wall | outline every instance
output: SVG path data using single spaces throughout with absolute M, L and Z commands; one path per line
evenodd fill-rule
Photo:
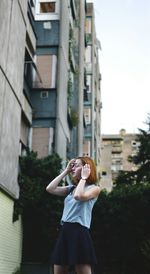
M 70 140 L 70 134 L 68 125 L 67 120 L 67 97 L 68 75 L 68 71 L 69 67 L 68 60 L 68 53 L 69 31 L 69 13 L 68 0 L 63 0 L 65 1 L 61 1 L 60 12 L 61 16 L 60 21 L 60 37 L 58 67 L 58 76 L 57 81 L 58 79 L 57 88 L 57 107 L 56 128 L 56 151 L 60 156 L 60 157 L 65 159 L 66 157 L 66 149 L 67 139 Z
M 20 266 L 22 250 L 22 230 L 21 219 L 14 223 L 13 222 L 13 216 L 14 198 L 18 198 L 19 194 L 19 188 L 17 180 L 18 176 L 18 163 L 21 122 L 21 115 L 23 92 L 23 82 L 24 60 L 26 32 L 27 10 L 27 0 L 0 0 L 0 51 L 1 55 L 0 60 L 0 168 L 0 244 L 0 274 L 12 274 L 16 268 Z M 22 106 L 25 108 L 25 101 Z
M 58 46 L 59 40 L 59 21 L 36 21 L 35 23 L 36 29 L 36 33 L 38 38 L 37 43 L 38 48 L 40 46 L 46 45 L 47 47 L 50 46 Z
M 13 208 L 14 204 L 12 200 L 1 192 L 0 193 L 0 207 L 1 211 L 0 216 L 0 273 L 3 274 L 12 274 L 15 269 L 20 265 L 22 249 L 22 227 L 20 218 L 18 221 L 17 221 L 13 223 L 12 219 L 13 217 Z
M 26 26 L 25 23 L 26 18 L 22 14 L 27 14 L 26 7 L 27 9 L 27 4 L 25 0 L 19 1 L 15 0 L 11 1 L 1 0 L 0 3 L 0 50 L 1 54 L 0 65 L 0 91 L 1 89 L 0 102 L 0 167 L 1 165 L 0 174 L 0 186 L 7 191 L 10 195 L 14 197 L 18 197 L 19 193 L 19 188 L 17 183 L 18 167 L 19 141 L 20 133 L 21 100 L 23 83 L 24 55 L 25 45 Z

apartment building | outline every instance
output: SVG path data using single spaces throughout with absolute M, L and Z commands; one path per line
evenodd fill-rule
M 85 34 L 86 38 L 85 59 L 85 72 L 86 86 L 84 94 L 84 108 L 85 124 L 86 124 L 84 132 L 84 138 L 83 151 L 84 155 L 90 156 L 94 159 L 98 167 L 100 163 L 100 149 L 101 127 L 101 109 L 102 105 L 101 98 L 101 85 L 100 87 L 101 79 L 99 60 L 100 43 L 96 36 L 94 7 L 93 3 L 87 3 L 86 17 Z
M 41 82 L 36 82 L 32 90 L 31 100 L 33 107 L 33 131 L 32 146 L 34 150 L 38 152 L 39 157 L 45 156 L 54 151 L 58 153 L 62 159 L 71 158 L 76 156 L 85 154 L 90 156 L 97 160 L 100 156 L 100 146 L 99 142 L 100 130 L 100 77 L 98 59 L 98 45 L 95 32 L 93 5 L 87 4 L 86 1 L 75 0 L 67 1 L 47 1 L 37 0 L 35 12 L 35 29 L 37 37 L 37 41 L 36 60 L 37 68 L 41 77 Z M 87 62 L 85 57 L 88 46 L 91 50 L 91 68 L 94 72 L 87 76 L 85 69 Z M 85 28 L 85 24 L 87 24 L 88 17 L 91 21 L 91 27 L 90 29 L 91 41 L 87 42 L 87 34 Z M 85 135 L 85 131 L 90 132 L 90 140 Z M 91 81 L 90 89 L 87 91 L 89 87 L 88 81 Z M 89 93 L 91 97 L 85 95 Z M 89 102 L 90 107 L 87 107 Z
M 1 167 L 0 172 L 0 205 L 1 209 L 0 220 L 0 273 L 5 274 L 10 274 L 20 265 L 22 250 L 22 225 L 20 219 L 13 223 L 13 214 L 14 200 L 19 197 L 18 174 L 19 167 L 18 160 L 19 156 L 28 142 L 27 137 L 32 121 L 32 110 L 28 100 L 24 93 L 24 61 L 26 53 L 27 52 L 32 55 L 35 49 L 36 40 L 31 21 L 32 21 L 32 10 L 34 6 L 34 1 L 6 0 L 2 0 L 0 3 L 0 50 L 1 54 L 0 61 L 0 163 Z
M 21 218 L 17 221 L 13 223 L 13 216 L 14 200 L 19 197 L 18 175 L 19 167 L 19 155 L 24 155 L 27 148 L 37 151 L 40 158 L 48 155 L 55 151 L 59 154 L 62 159 L 71 158 L 77 155 L 90 155 L 98 164 L 100 156 L 100 112 L 101 108 L 100 87 L 100 75 L 98 59 L 99 44 L 96 38 L 94 23 L 93 5 L 89 6 L 86 1 L 78 0 L 58 0 L 54 1 L 48 0 L 0 0 L 0 50 L 1 54 L 0 63 L 0 159 L 1 166 L 0 173 L 0 204 L 1 208 L 0 221 L 0 273 L 6 274 L 10 274 L 20 265 L 22 250 L 22 227 Z M 91 71 L 86 70 L 87 66 L 87 52 L 90 48 L 90 55 Z M 89 34 L 91 40 L 87 40 Z M 92 26 L 88 29 L 88 25 Z
M 126 133 L 127 132 L 123 129 L 122 129 L 119 134 L 102 135 L 102 140 L 101 159 L 101 163 L 100 167 L 101 175 L 101 183 L 105 189 L 106 188 L 109 192 L 112 189 L 114 180 L 117 176 L 119 171 L 122 170 L 127 171 L 136 170 L 136 165 L 128 161 L 128 157 L 136 155 L 137 151 L 138 153 L 139 143 L 136 139 L 137 135 L 136 134 L 132 134 Z

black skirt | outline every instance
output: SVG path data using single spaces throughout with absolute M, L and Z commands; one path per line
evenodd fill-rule
M 89 229 L 77 223 L 66 223 L 68 222 L 64 223 L 62 227 L 53 253 L 51 259 L 51 264 L 62 265 L 69 265 L 84 264 L 88 264 L 93 265 L 97 263 L 95 252 L 92 240 L 90 234 Z

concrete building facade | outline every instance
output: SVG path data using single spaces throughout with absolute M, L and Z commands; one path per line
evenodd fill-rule
M 94 21 L 93 6 L 88 6 L 85 0 L 57 0 L 53 1 L 33 0 L 0 0 L 0 50 L 1 54 L 0 63 L 0 160 L 1 167 L 0 172 L 0 205 L 1 209 L 0 220 L 0 273 L 5 274 L 13 273 L 20 265 L 21 261 L 22 247 L 22 227 L 21 216 L 17 222 L 13 222 L 14 201 L 19 198 L 18 174 L 19 170 L 19 156 L 25 154 L 28 148 L 38 152 L 38 157 L 44 157 L 56 151 L 63 160 L 69 159 L 78 155 L 87 155 L 92 157 L 98 165 L 100 157 L 100 99 L 100 76 L 98 58 L 98 45 L 95 32 Z M 86 51 L 89 46 L 91 53 L 91 69 L 90 73 L 85 70 L 87 66 Z M 85 27 L 87 18 L 91 20 L 90 37 L 91 40 L 87 42 L 87 35 Z
M 0 63 L 0 140 L 0 163 L 1 167 L 0 172 L 0 205 L 1 209 L 0 220 L 0 273 L 7 274 L 13 273 L 16 268 L 20 266 L 22 250 L 22 226 L 21 219 L 13 223 L 13 218 L 14 200 L 19 197 L 18 175 L 19 165 L 19 155 L 22 153 L 24 145 L 27 145 L 28 141 L 27 134 L 32 122 L 32 109 L 24 93 L 24 87 L 25 49 L 32 49 L 33 52 L 35 48 L 35 35 L 31 23 L 32 9 L 34 5 L 34 1 L 18 0 L 2 0 L 0 3 L 0 50 L 1 54 Z
M 33 87 L 31 100 L 36 113 L 33 118 L 33 132 L 34 136 L 33 141 L 33 148 L 39 152 L 40 146 L 35 146 L 36 139 L 40 137 L 38 133 L 43 131 L 43 136 L 45 143 L 41 137 L 41 144 L 49 148 L 46 153 L 39 156 L 44 156 L 48 155 L 50 151 L 54 151 L 58 153 L 62 159 L 66 159 L 67 155 L 67 151 L 71 151 L 70 144 L 74 141 L 74 154 L 77 150 L 77 143 L 73 140 L 74 136 L 73 132 L 74 130 L 71 124 L 71 115 L 72 99 L 67 97 L 73 97 L 74 89 L 76 62 L 78 62 L 78 54 L 75 61 L 72 43 L 74 42 L 71 40 L 78 38 L 75 28 L 77 29 L 75 22 L 77 19 L 77 1 L 53 1 L 54 5 L 52 11 L 50 6 L 51 4 L 49 0 L 44 2 L 39 0 L 40 1 L 36 1 L 35 20 L 35 29 L 37 36 L 37 41 L 36 60 L 38 69 L 42 78 L 42 82 Z M 48 135 L 47 131 L 50 133 L 46 140 L 44 136 Z M 70 37 L 75 33 L 74 38 Z M 78 92 L 75 96 L 78 97 Z M 79 13 L 79 7 L 78 9 L 78 15 Z
M 84 151 L 83 149 L 84 154 L 89 156 L 93 158 L 99 167 L 100 162 L 100 154 L 101 126 L 101 109 L 102 105 L 101 98 L 101 79 L 99 59 L 100 42 L 98 40 L 96 35 L 95 24 L 95 20 L 94 7 L 93 3 L 87 3 L 86 19 L 85 32 L 86 39 L 85 60 L 85 69 L 86 87 L 84 101 L 84 108 L 85 120 L 86 126 L 84 132 Z
M 100 167 L 101 175 L 101 185 L 109 191 L 113 188 L 113 183 L 118 174 L 120 170 L 127 171 L 136 170 L 137 167 L 132 163 L 128 161 L 128 157 L 136 155 L 137 152 L 140 144 L 136 140 L 137 135 L 135 134 L 129 134 L 124 131 L 126 130 L 121 130 L 119 134 L 102 135 L 102 140 L 101 159 L 101 163 Z
M 98 58 L 98 42 L 96 38 L 93 4 L 87 4 L 86 1 L 77 0 L 67 1 L 53 1 L 53 8 L 50 1 L 45 1 L 37 0 L 35 14 L 35 29 L 37 36 L 37 41 L 36 60 L 37 66 L 43 82 L 37 84 L 32 90 L 31 101 L 34 109 L 33 126 L 33 148 L 38 151 L 39 156 L 46 156 L 47 151 L 56 151 L 63 159 L 75 157 L 78 155 L 89 155 L 99 163 L 100 157 L 100 111 L 101 107 L 100 88 L 100 76 Z M 86 72 L 85 67 L 87 66 L 86 51 L 90 51 L 90 65 L 91 71 Z M 38 142 L 40 132 L 43 132 L 43 139 L 41 135 L 41 143 Z M 86 25 L 88 24 L 88 18 L 91 22 L 89 31 Z M 44 155 L 39 151 L 44 144 Z M 90 36 L 90 41 L 87 42 L 87 36 Z M 90 83 L 90 88 L 88 91 L 89 85 L 88 80 Z M 90 136 L 89 139 L 87 133 L 88 131 Z M 87 121 L 90 121 L 90 127 Z M 46 95 L 43 98 L 42 94 Z M 88 92 L 90 95 L 86 95 Z

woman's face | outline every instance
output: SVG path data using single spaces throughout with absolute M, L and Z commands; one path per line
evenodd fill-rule
M 73 179 L 78 180 L 81 178 L 81 170 L 83 165 L 80 159 L 76 159 L 74 164 L 72 168 L 71 174 L 73 178 Z

